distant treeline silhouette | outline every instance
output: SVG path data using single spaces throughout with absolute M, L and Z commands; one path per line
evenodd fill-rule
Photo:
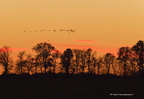
M 143 77 L 144 75 L 144 41 L 140 40 L 132 47 L 120 47 L 117 52 L 119 56 L 116 56 L 111 53 L 107 53 L 103 56 L 101 57 L 97 57 L 97 52 L 92 50 L 93 49 L 89 48 L 85 50 L 81 49 L 74 49 L 68 48 L 62 53 L 55 49 L 55 47 L 49 43 L 45 42 L 39 43 L 35 45 L 31 50 L 35 51 L 36 55 L 26 54 L 26 52 L 24 51 L 19 52 L 18 56 L 18 60 L 14 62 L 12 61 L 11 56 L 10 56 L 12 52 L 11 47 L 5 46 L 4 47 L 0 49 L 0 63 L 4 68 L 3 76 L 4 75 L 9 75 L 13 73 L 13 75 L 21 75 L 20 78 L 23 75 L 30 75 L 34 77 L 38 76 L 39 75 L 50 75 L 48 76 L 53 75 L 52 77 L 58 77 L 58 73 L 60 75 L 70 75 L 82 77 L 82 76 L 86 77 L 86 75 L 94 75 L 98 77 L 98 75 L 112 75 L 108 77 L 112 77 L 119 76 L 124 77 Z M 106 77 L 108 76 L 103 76 Z

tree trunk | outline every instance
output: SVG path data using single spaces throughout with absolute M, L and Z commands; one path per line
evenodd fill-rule
M 66 73 L 70 74 L 69 73 L 69 72 L 70 60 L 68 60 L 66 66 Z
M 124 78 L 126 75 L 126 63 L 124 63 Z
M 91 73 L 90 68 L 90 60 L 88 60 L 87 64 L 88 62 L 88 73 Z
M 4 74 L 8 74 L 8 66 L 5 66 L 5 69 Z
M 79 73 L 78 70 L 78 65 L 79 67 L 78 62 L 78 60 L 76 60 L 76 71 L 77 75 Z
M 96 64 L 94 62 L 94 74 L 96 74 L 96 69 L 95 71 L 96 67 Z
M 44 72 L 46 75 L 46 65 L 44 65 Z
M 116 74 L 115 71 L 114 64 L 112 62 L 112 67 L 114 72 L 114 76 Z
M 108 63 L 108 74 L 110 74 L 110 63 Z
M 53 73 L 55 73 L 56 63 L 56 58 L 55 60 L 53 69 Z
M 20 67 L 20 74 L 22 74 L 22 65 L 24 64 L 21 64 Z
M 37 63 L 36 66 L 35 72 L 37 75 Z

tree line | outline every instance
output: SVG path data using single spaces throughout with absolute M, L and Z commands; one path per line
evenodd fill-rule
M 96 75 L 107 74 L 111 74 L 121 76 L 138 76 L 143 74 L 144 68 L 144 41 L 140 40 L 136 43 L 136 44 L 131 47 L 120 47 L 117 52 L 118 56 L 116 56 L 111 53 L 107 53 L 101 57 L 97 57 L 97 52 L 92 50 L 91 48 L 86 49 L 74 49 L 68 48 L 63 52 L 59 52 L 52 44 L 45 42 L 39 43 L 35 45 L 32 49 L 36 54 L 37 55 L 26 54 L 26 52 L 21 50 L 17 56 L 19 58 L 14 62 L 11 57 L 12 52 L 11 47 L 5 46 L 4 47 L 0 49 L 0 65 L 4 67 L 4 71 L 3 74 L 10 74 L 13 72 L 16 74 L 21 74 L 25 73 L 30 74 L 39 74 L 56 73 L 77 74 L 83 73 L 87 73 Z

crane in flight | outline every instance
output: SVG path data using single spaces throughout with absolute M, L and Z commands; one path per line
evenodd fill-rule
M 75 32 L 77 30 L 71 30 L 71 32 Z

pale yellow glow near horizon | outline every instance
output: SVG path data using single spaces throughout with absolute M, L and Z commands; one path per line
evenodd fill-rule
M 89 45 L 101 49 L 98 47 L 104 48 L 108 48 L 117 49 L 121 46 L 116 46 L 116 44 L 129 45 L 133 45 L 139 40 L 143 40 L 144 32 L 144 0 L 0 0 L 0 13 L 1 11 L 0 18 L 0 47 L 6 45 L 10 46 L 14 48 L 26 48 L 30 49 L 35 46 L 37 42 L 41 42 L 49 40 L 54 45 L 61 44 L 83 45 L 87 46 Z M 57 29 L 55 30 L 64 29 L 73 29 L 77 31 L 72 34 L 67 34 L 67 32 L 51 32 L 47 31 L 43 32 L 34 32 L 42 29 L 52 29 L 50 30 Z M 76 42 L 72 40 L 88 40 L 97 41 L 100 43 L 92 43 Z M 54 46 L 60 50 L 65 50 L 66 47 L 58 46 Z M 22 32 L 26 30 L 28 32 Z

